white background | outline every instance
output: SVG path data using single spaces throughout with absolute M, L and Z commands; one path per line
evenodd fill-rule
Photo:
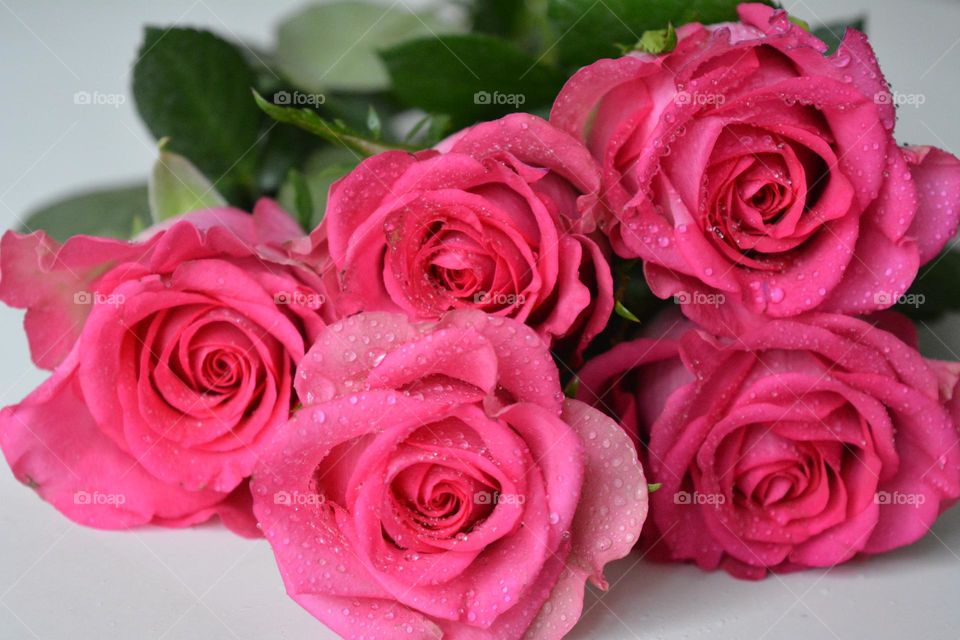
M 331 638 L 335 636 L 286 597 L 266 542 L 242 540 L 213 525 L 186 532 L 145 529 L 121 533 L 98 532 L 74 526 L 24 487 L 2 466 L 0 470 L 0 640 L 31 638 L 78 640 L 112 638 L 238 640 Z M 301 4 L 295 0 L 251 1 L 204 0 L 67 2 L 0 0 L 0 80 L 0 228 L 17 226 L 17 215 L 75 189 L 143 180 L 154 158 L 153 142 L 137 118 L 130 98 L 122 107 L 74 105 L 76 91 L 129 94 L 129 70 L 145 23 L 199 25 L 269 48 L 274 23 Z M 807 572 L 749 583 L 683 566 L 652 565 L 633 556 L 613 566 L 608 574 L 616 588 L 601 598 L 588 594 L 585 617 L 572 635 L 577 638 L 804 638 L 884 638 L 941 639 L 960 638 L 960 508 L 945 515 L 927 538 L 910 548 L 825 571 Z M 924 95 L 924 105 L 901 107 L 897 138 L 904 142 L 934 144 L 960 153 L 960 4 L 943 0 L 785 0 L 784 5 L 811 23 L 870 12 L 868 30 L 886 75 L 898 93 Z M 3 358 L 0 362 L 0 405 L 16 403 L 46 376 L 30 365 L 20 311 L 0 307 Z M 960 331 L 954 319 L 921 329 L 927 354 L 960 361 Z

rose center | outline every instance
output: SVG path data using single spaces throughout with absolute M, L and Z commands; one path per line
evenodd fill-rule
M 200 356 L 200 363 L 196 378 L 198 385 L 198 391 L 218 393 L 224 393 L 234 389 L 242 379 L 243 371 L 249 367 L 245 355 L 232 349 L 216 349 L 208 351 Z
M 419 463 L 410 466 L 396 475 L 391 484 L 391 496 L 394 511 L 418 537 L 444 539 L 468 533 L 489 515 L 496 503 L 496 487 L 485 479 L 458 468 L 426 463 Z M 402 539 L 394 541 L 405 547 L 412 546 L 409 540 Z

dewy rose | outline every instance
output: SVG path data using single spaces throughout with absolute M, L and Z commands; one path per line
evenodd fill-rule
M 770 317 L 790 317 L 811 310 L 858 314 L 891 306 L 909 287 L 920 265 L 932 259 L 955 232 L 960 214 L 960 163 L 952 155 L 929 147 L 898 147 L 893 136 L 895 109 L 874 54 L 863 33 L 849 29 L 835 54 L 824 56 L 826 45 L 778 11 L 764 5 L 740 4 L 741 22 L 712 25 L 688 24 L 678 29 L 677 49 L 665 55 L 638 54 L 598 61 L 575 73 L 558 96 L 551 112 L 551 123 L 583 139 L 603 168 L 604 193 L 615 216 L 604 223 L 616 253 L 626 258 L 643 258 L 647 282 L 657 296 L 695 299 L 699 293 L 723 295 L 723 305 L 682 302 L 684 313 L 717 333 L 733 334 Z
M 433 150 L 411 154 L 398 151 L 386 152 L 366 160 L 333 187 L 323 224 L 313 235 L 316 243 L 329 242 L 329 252 L 343 281 L 337 306 L 342 315 L 362 311 L 402 311 L 417 319 L 435 319 L 450 309 L 471 308 L 527 322 L 549 341 L 564 339 L 573 353 L 578 355 L 589 340 L 603 329 L 613 307 L 612 279 L 602 237 L 593 232 L 599 209 L 600 174 L 588 151 L 575 139 L 530 114 L 517 114 L 463 130 Z
M 271 201 L 260 201 L 252 216 L 234 209 L 213 209 L 189 214 L 149 230 L 146 238 L 133 242 L 76 235 L 60 247 L 41 231 L 26 235 L 7 232 L 0 247 L 0 299 L 12 306 L 27 309 L 25 324 L 35 364 L 54 371 L 49 379 L 20 403 L 0 413 L 0 446 L 15 475 L 72 520 L 89 526 L 112 529 L 147 523 L 182 526 L 208 519 L 215 512 L 240 533 L 256 535 L 246 480 L 271 429 L 288 418 L 293 401 L 292 370 L 323 325 L 324 293 L 320 276 L 291 259 L 284 246 L 303 232 Z
M 557 369 L 544 343 L 531 328 L 512 320 L 463 309 L 446 314 L 437 322 L 414 324 L 401 314 L 362 313 L 326 327 L 297 370 L 296 387 L 306 406 L 277 432 L 252 480 L 255 513 L 274 550 L 288 593 L 310 612 L 345 638 L 561 638 L 580 617 L 585 580 L 605 588 L 603 565 L 631 551 L 646 516 L 647 486 L 633 446 L 617 423 L 581 402 L 563 399 Z M 293 503 L 291 495 L 317 497 Z
M 741 578 L 761 578 L 768 572 L 837 565 L 860 553 L 876 554 L 912 543 L 925 534 L 940 513 L 960 498 L 960 443 L 958 437 L 957 365 L 924 360 L 916 350 L 916 338 L 909 320 L 887 311 L 877 327 L 859 319 L 831 314 L 813 314 L 797 320 L 774 320 L 740 338 L 715 339 L 682 320 L 658 339 L 644 338 L 621 344 L 590 361 L 581 373 L 580 397 L 618 414 L 647 443 L 643 454 L 651 480 L 663 485 L 651 498 L 651 516 L 644 540 L 655 544 L 651 557 L 695 562 L 704 569 L 723 568 Z

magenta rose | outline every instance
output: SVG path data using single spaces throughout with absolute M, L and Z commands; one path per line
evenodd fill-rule
M 895 104 L 865 35 L 849 29 L 835 54 L 825 56 L 825 44 L 789 19 L 786 13 L 757 3 L 739 5 L 740 22 L 706 26 L 691 23 L 679 29 L 677 49 L 663 56 L 639 54 L 597 61 L 572 76 L 556 100 L 550 122 L 584 140 L 602 166 L 605 194 L 615 215 L 604 223 L 615 251 L 623 257 L 644 259 L 647 283 L 660 298 L 675 296 L 688 316 L 718 333 L 730 334 L 766 318 L 792 317 L 808 310 L 859 314 L 891 306 L 913 281 L 919 265 L 931 259 L 955 233 L 960 215 L 960 162 L 950 154 L 929 147 L 899 148 L 893 137 Z
M 652 482 L 663 484 L 651 497 L 651 527 L 644 535 L 658 558 L 694 562 L 704 569 L 722 568 L 741 578 L 761 578 L 768 572 L 837 565 L 860 553 L 875 554 L 912 543 L 925 534 L 939 514 L 960 497 L 960 451 L 957 424 L 960 413 L 955 396 L 956 368 L 924 360 L 915 349 L 892 333 L 858 319 L 833 314 L 813 314 L 803 320 L 776 320 L 738 339 L 715 339 L 696 329 L 687 330 L 679 341 L 642 339 L 620 345 L 589 362 L 582 372 L 581 398 L 600 404 L 638 424 L 645 442 L 646 468 Z M 661 384 L 658 395 L 633 384 L 654 375 L 673 384 Z M 908 340 L 909 321 L 883 322 Z M 659 358 L 658 350 L 677 349 L 677 359 Z
M 252 479 L 255 514 L 272 546 L 289 595 L 344 638 L 561 638 L 580 616 L 586 579 L 605 589 L 602 568 L 608 561 L 625 556 L 636 542 L 646 514 L 647 486 L 632 444 L 615 422 L 583 403 L 562 398 L 557 370 L 545 344 L 532 329 L 516 321 L 460 309 L 435 322 L 413 324 L 403 315 L 380 312 L 359 314 L 326 327 L 299 367 L 295 386 L 306 404 L 277 434 Z
M 60 246 L 40 231 L 26 235 L 7 231 L 0 246 L 0 301 L 27 310 L 25 324 L 35 364 L 53 370 L 51 377 L 19 404 L 5 408 L 0 416 L 0 446 L 16 477 L 75 522 L 108 530 L 148 523 L 185 527 L 219 513 L 227 524 L 248 536 L 256 534 L 246 480 L 271 429 L 288 419 L 293 401 L 293 370 L 324 323 L 321 314 L 325 295 L 318 274 L 299 266 L 283 247 L 303 233 L 274 203 L 261 200 L 252 216 L 234 209 L 214 209 L 193 213 L 149 230 L 146 238 L 132 242 L 76 235 Z
M 613 307 L 612 278 L 600 235 L 594 232 L 599 202 L 600 174 L 589 153 L 579 142 L 533 115 L 517 114 L 471 127 L 443 143 L 440 149 L 411 154 L 391 151 L 366 160 L 332 188 L 323 227 L 316 233 L 328 237 L 330 254 L 341 276 L 343 290 L 338 306 L 345 315 L 361 310 L 402 311 L 416 319 L 435 319 L 450 309 L 470 308 L 527 322 L 549 341 L 564 337 L 578 353 L 604 327 Z

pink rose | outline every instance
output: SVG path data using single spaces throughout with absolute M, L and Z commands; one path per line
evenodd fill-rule
M 450 309 L 471 308 L 523 321 L 535 327 L 544 339 L 567 338 L 578 353 L 604 327 L 613 307 L 612 280 L 607 259 L 593 230 L 599 204 L 600 174 L 589 153 L 579 142 L 533 115 L 517 114 L 471 127 L 443 143 L 440 149 L 411 154 L 391 151 L 366 160 L 332 188 L 324 224 L 333 261 L 341 274 L 343 292 L 338 306 L 345 315 L 361 310 L 402 311 L 417 319 L 435 319 Z
M 640 54 L 598 61 L 574 74 L 557 98 L 550 122 L 584 140 L 603 167 L 605 193 L 616 216 L 604 225 L 617 254 L 644 259 L 647 283 L 659 297 L 677 296 L 688 316 L 718 333 L 734 334 L 763 317 L 790 317 L 812 309 L 842 313 L 863 313 L 891 306 L 913 281 L 919 265 L 931 259 L 955 233 L 960 215 L 960 164 L 954 156 L 929 147 L 899 148 L 893 137 L 894 101 L 864 34 L 848 29 L 839 50 L 825 57 L 823 42 L 789 21 L 787 14 L 757 3 L 739 5 L 741 22 L 708 26 L 689 24 L 678 30 L 679 42 L 674 52 L 659 56 Z M 695 304 L 709 294 L 717 304 Z
M 690 329 L 677 342 L 643 339 L 623 344 L 589 362 L 582 372 L 582 398 L 622 398 L 634 395 L 635 403 L 617 402 L 616 411 L 632 411 L 646 442 L 647 469 L 652 481 L 664 485 L 651 496 L 651 529 L 644 534 L 662 560 L 694 561 L 703 569 L 723 568 L 738 577 L 761 578 L 769 571 L 832 566 L 861 553 L 875 554 L 912 543 L 926 533 L 938 515 L 960 497 L 960 451 L 957 424 L 960 414 L 955 396 L 951 416 L 945 404 L 957 381 L 956 369 L 924 360 L 915 349 L 892 333 L 858 319 L 833 314 L 813 314 L 803 320 L 777 320 L 738 339 L 716 339 Z M 673 380 L 673 389 L 662 383 L 659 397 L 646 388 L 629 386 L 654 374 L 661 380 Z M 878 319 L 907 340 L 913 329 L 907 320 Z M 654 361 L 653 353 L 674 347 L 680 358 Z
M 297 265 L 283 246 L 303 233 L 273 202 L 261 201 L 252 216 L 234 209 L 216 209 L 190 214 L 150 230 L 148 236 L 135 243 L 77 235 L 59 246 L 40 231 L 28 235 L 6 232 L 0 246 L 0 301 L 27 310 L 25 324 L 34 361 L 54 374 L 19 404 L 5 408 L 0 416 L 0 446 L 15 475 L 72 520 L 89 526 L 112 529 L 150 523 L 184 527 L 219 513 L 227 524 L 245 534 L 256 534 L 246 481 L 272 428 L 288 419 L 293 401 L 293 369 L 324 324 L 320 314 L 324 297 L 319 275 Z
M 274 550 L 288 593 L 311 613 L 345 638 L 521 638 L 561 638 L 580 616 L 586 579 L 605 589 L 602 568 L 608 561 L 625 556 L 636 542 L 646 513 L 647 487 L 633 447 L 616 423 L 583 403 L 562 398 L 557 371 L 546 346 L 531 328 L 509 319 L 463 310 L 451 312 L 435 323 L 412 324 L 403 314 L 365 313 L 337 322 L 324 330 L 299 367 L 295 384 L 307 404 L 278 433 L 252 480 L 255 513 Z

